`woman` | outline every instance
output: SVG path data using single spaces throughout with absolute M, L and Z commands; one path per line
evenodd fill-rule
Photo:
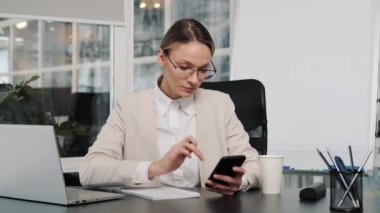
M 161 43 L 157 56 L 158 62 L 164 71 L 158 80 L 155 88 L 130 94 L 118 101 L 116 105 L 87 155 L 83 158 L 80 168 L 80 179 L 82 184 L 86 186 L 119 184 L 126 185 L 155 184 L 163 184 L 178 187 L 187 187 L 206 186 L 210 190 L 231 196 L 238 191 L 258 186 L 259 167 L 257 151 L 249 146 L 249 136 L 244 130 L 234 111 L 234 106 L 229 96 L 223 93 L 199 88 L 204 80 L 212 77 L 216 70 L 211 60 L 215 49 L 211 36 L 205 27 L 197 21 L 192 19 L 183 19 L 178 21 L 168 30 Z M 212 182 L 208 178 L 220 158 L 227 155 L 241 155 L 246 155 L 246 160 L 242 167 L 233 167 L 237 177 L 215 175 L 214 177 L 227 183 L 226 185 Z

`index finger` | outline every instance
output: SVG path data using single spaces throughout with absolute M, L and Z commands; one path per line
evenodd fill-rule
M 196 147 L 198 143 L 197 141 L 193 136 L 189 135 L 185 138 L 187 138 L 187 142 L 188 142 L 195 145 Z
M 195 155 L 197 155 L 200 160 L 203 161 L 204 159 L 203 153 L 202 153 L 200 149 L 196 147 L 194 150 Z
M 186 149 L 187 149 L 195 154 L 199 159 L 203 161 L 204 159 L 203 154 L 199 148 L 195 145 L 191 143 L 189 144 L 185 144 Z

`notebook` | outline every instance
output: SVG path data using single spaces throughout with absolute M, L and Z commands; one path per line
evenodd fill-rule
M 191 191 L 172 187 L 164 186 L 160 186 L 162 187 L 148 188 L 144 188 L 126 189 L 122 189 L 121 192 L 143 198 L 153 200 L 160 200 L 177 199 L 192 198 L 196 198 L 200 197 L 200 193 L 198 192 Z
M 6 197 L 65 205 L 70 205 L 115 199 L 124 197 L 124 195 L 119 193 L 92 191 L 66 187 L 65 184 L 54 129 L 52 126 L 25 125 L 18 125 L 0 124 L 0 196 Z

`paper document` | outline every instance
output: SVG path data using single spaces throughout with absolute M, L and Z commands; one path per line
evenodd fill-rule
M 157 188 L 149 188 L 129 189 L 122 189 L 121 192 L 123 193 L 132 195 L 148 199 L 155 200 L 177 199 L 187 198 L 191 198 L 200 197 L 200 193 L 191 191 L 171 187 L 163 186 L 161 187 Z

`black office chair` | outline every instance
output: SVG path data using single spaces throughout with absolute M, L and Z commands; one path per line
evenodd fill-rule
M 263 84 L 259 81 L 255 79 L 247 79 L 243 80 L 239 80 L 216 82 L 205 82 L 200 86 L 203 88 L 217 90 L 229 94 L 232 100 L 235 105 L 235 111 L 244 128 L 248 133 L 250 137 L 249 143 L 253 147 L 259 152 L 259 154 L 265 155 L 267 152 L 267 121 L 266 108 L 265 89 Z

